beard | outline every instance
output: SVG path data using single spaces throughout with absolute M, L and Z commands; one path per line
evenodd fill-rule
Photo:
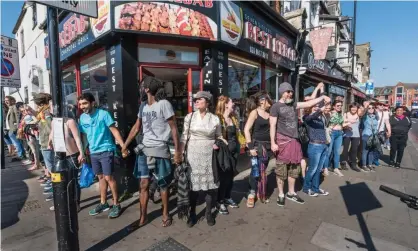
M 285 100 L 285 104 L 289 104 L 293 103 L 293 99 L 291 98 L 289 98 Z

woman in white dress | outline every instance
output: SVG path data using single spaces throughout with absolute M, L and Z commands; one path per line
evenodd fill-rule
M 184 128 L 181 140 L 181 149 L 187 151 L 187 160 L 191 168 L 191 172 L 190 179 L 191 183 L 190 200 L 190 215 L 187 223 L 190 228 L 196 223 L 196 206 L 200 190 L 205 194 L 206 206 L 206 218 L 209 226 L 212 226 L 216 223 L 212 213 L 213 203 L 215 202 L 217 189 L 219 184 L 215 184 L 212 166 L 212 158 L 213 150 L 219 149 L 215 144 L 216 139 L 222 138 L 221 127 L 220 121 L 218 117 L 208 111 L 208 107 L 213 96 L 209 92 L 199 91 L 196 95 L 194 99 L 196 111 L 187 115 L 184 122 Z

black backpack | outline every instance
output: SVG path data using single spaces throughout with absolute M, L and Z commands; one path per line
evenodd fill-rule
M 305 144 L 309 143 L 309 138 L 308 133 L 307 126 L 305 122 L 300 122 L 298 128 L 300 142 L 303 144 Z

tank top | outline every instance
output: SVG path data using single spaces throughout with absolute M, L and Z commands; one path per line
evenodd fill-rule
M 359 128 L 360 124 L 360 120 L 357 116 L 357 119 L 355 123 L 350 124 L 351 130 L 344 130 L 345 135 L 344 136 L 344 137 L 359 138 L 360 136 Z M 345 116 L 347 116 L 346 114 Z
M 257 113 L 257 117 L 255 121 L 254 122 L 253 129 L 253 133 L 252 137 L 254 142 L 257 141 L 270 141 L 270 128 L 269 119 L 265 119 L 258 114 L 258 110 Z

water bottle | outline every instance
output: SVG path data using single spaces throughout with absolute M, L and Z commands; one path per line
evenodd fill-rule
M 254 156 L 252 156 L 251 159 L 251 176 L 255 177 L 256 178 L 260 176 L 260 172 L 258 162 L 258 158 Z

